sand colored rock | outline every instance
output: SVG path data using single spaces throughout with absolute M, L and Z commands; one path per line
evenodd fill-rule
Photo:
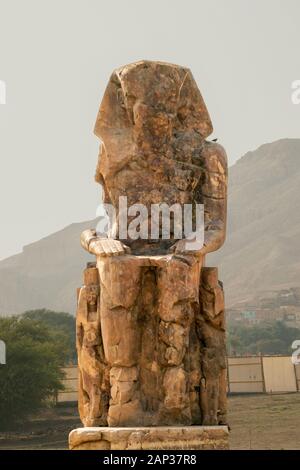
M 77 341 L 80 381 L 79 410 L 84 426 L 135 427 L 164 426 L 219 425 L 226 424 L 226 385 L 224 295 L 217 268 L 205 267 L 205 255 L 219 248 L 225 240 L 226 220 L 227 167 L 225 150 L 219 145 L 205 140 L 213 129 L 204 102 L 190 71 L 185 68 L 165 63 L 142 61 L 116 70 L 109 81 L 97 118 L 95 133 L 102 141 L 95 179 L 103 186 L 104 202 L 112 205 L 117 210 L 107 238 L 92 230 L 85 231 L 81 238 L 82 246 L 96 257 L 96 263 L 89 265 L 84 274 L 84 284 L 78 295 L 77 328 Z M 190 204 L 194 208 L 198 204 L 204 204 L 204 246 L 191 250 L 186 238 L 178 237 L 178 230 L 172 220 L 169 237 L 164 239 L 161 221 L 156 225 L 158 237 L 123 237 L 120 198 L 126 196 L 129 209 L 134 204 L 142 204 L 147 210 L 146 216 L 139 219 L 139 230 L 151 227 L 154 217 L 151 211 L 154 204 Z M 134 215 L 129 210 L 125 228 L 128 232 L 136 222 Z M 106 445 L 99 433 L 96 446 Z

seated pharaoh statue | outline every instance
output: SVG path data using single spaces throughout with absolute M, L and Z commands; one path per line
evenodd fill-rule
M 96 263 L 89 263 L 84 273 L 84 286 L 78 291 L 77 342 L 80 379 L 79 402 L 80 415 L 84 426 L 106 426 L 110 427 L 220 425 L 226 424 L 226 359 L 223 286 L 218 279 L 217 267 L 205 267 L 205 255 L 220 248 L 226 239 L 227 163 L 225 150 L 219 144 L 205 140 L 212 132 L 212 124 L 202 96 L 189 69 L 164 62 L 140 61 L 115 70 L 110 79 L 101 104 L 94 131 L 101 141 L 96 180 L 101 184 L 105 207 L 111 207 L 109 232 L 105 236 L 97 230 L 85 230 L 81 237 L 82 246 L 96 257 Z

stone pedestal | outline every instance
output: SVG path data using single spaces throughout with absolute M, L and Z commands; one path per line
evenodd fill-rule
M 159 426 L 157 427 L 91 427 L 79 428 L 72 431 L 69 436 L 69 448 L 72 450 L 224 450 L 229 449 L 228 436 L 228 426 L 187 426 L 169 427 Z

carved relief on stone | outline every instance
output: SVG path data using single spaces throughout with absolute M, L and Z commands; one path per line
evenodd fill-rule
M 109 385 L 109 371 L 107 367 L 104 355 L 102 341 L 100 321 L 100 292 L 98 272 L 96 267 L 89 265 L 84 273 L 84 286 L 79 290 L 78 297 L 78 305 L 76 321 L 76 337 L 78 357 L 79 377 L 79 410 L 81 419 L 85 426 L 105 425 L 107 422 L 107 415 L 110 390 Z
M 201 278 L 200 297 L 201 298 L 199 315 L 196 320 L 198 336 L 201 344 L 201 383 L 200 388 L 202 419 L 202 424 L 209 425 L 226 424 L 226 345 L 225 336 L 224 297 L 222 284 L 218 280 L 218 272 L 217 268 L 202 268 Z

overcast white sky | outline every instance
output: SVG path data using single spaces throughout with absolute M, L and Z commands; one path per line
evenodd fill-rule
M 169 61 L 190 67 L 205 99 L 214 124 L 214 134 L 225 147 L 231 163 L 248 151 L 264 143 L 284 137 L 299 137 L 300 107 L 291 103 L 291 82 L 300 78 L 300 0 L 42 0 L 0 0 L 0 80 L 5 80 L 7 85 L 7 105 L 0 105 L 0 147 L 1 169 L 0 176 L 1 232 L 0 259 L 20 251 L 24 245 L 49 234 L 73 222 L 94 218 L 99 196 L 99 187 L 93 181 L 99 143 L 92 132 L 99 104 L 106 84 L 113 69 L 127 63 L 142 59 Z

